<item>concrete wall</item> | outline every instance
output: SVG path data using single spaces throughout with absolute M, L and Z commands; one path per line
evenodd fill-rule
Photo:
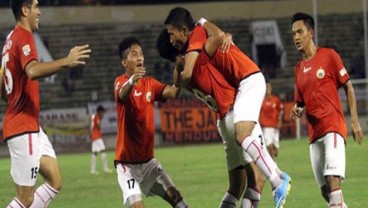
M 313 0 L 275 0 L 273 1 L 253 1 L 249 2 L 239 1 L 234 2 L 230 1 L 203 3 L 171 4 L 128 6 L 95 6 L 73 7 L 41 7 L 42 16 L 40 24 L 45 25 L 76 24 L 101 23 L 126 22 L 163 22 L 167 14 L 173 7 L 180 6 L 184 7 L 191 11 L 192 15 L 196 18 L 203 16 L 209 19 L 258 19 L 278 17 L 288 17 L 296 12 L 301 11 L 313 14 Z M 317 0 L 318 4 L 318 14 L 322 15 L 326 14 L 341 13 L 353 13 L 362 11 L 362 1 L 358 0 Z M 12 27 L 14 23 L 14 18 L 9 8 L 2 8 L 0 11 L 0 27 Z

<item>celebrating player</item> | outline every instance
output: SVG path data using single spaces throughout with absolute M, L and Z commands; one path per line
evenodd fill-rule
M 4 86 L 3 99 L 7 101 L 7 107 L 5 112 L 3 128 L 3 140 L 8 144 L 11 160 L 11 175 L 16 187 L 16 195 L 8 206 L 9 208 L 40 207 L 47 207 L 51 200 L 53 200 L 60 190 L 62 185 L 60 169 L 52 146 L 48 138 L 39 125 L 39 112 L 40 108 L 38 79 L 49 76 L 65 69 L 85 64 L 84 59 L 88 58 L 91 51 L 88 45 L 81 46 L 77 46 L 71 49 L 69 55 L 64 58 L 51 62 L 43 63 L 39 63 L 32 32 L 38 30 L 39 19 L 41 14 L 38 2 L 37 0 L 11 0 L 11 6 L 16 22 L 16 26 L 7 37 L 2 53 L 2 73 L 0 73 L 0 88 Z M 34 190 L 38 174 L 39 172 L 45 181 L 41 186 Z
M 139 40 L 133 37 L 130 37 L 123 40 L 119 46 L 119 51 L 120 61 L 126 72 L 115 79 L 115 96 L 116 108 L 118 119 L 118 129 L 116 141 L 116 157 L 115 161 L 118 177 L 118 181 L 123 193 L 124 205 L 128 207 L 143 207 L 142 192 L 146 195 L 158 195 L 176 208 L 185 208 L 187 205 L 169 177 L 160 164 L 154 157 L 154 101 L 163 101 L 168 98 L 176 98 L 180 90 L 176 87 L 162 84 L 152 77 L 145 77 L 144 58 Z
M 233 44 L 231 44 L 229 49 L 222 50 L 219 46 L 214 55 L 208 57 L 207 61 L 213 65 L 237 91 L 233 108 L 234 112 L 234 121 L 236 139 L 238 144 L 244 149 L 255 162 L 258 167 L 270 182 L 273 190 L 274 200 L 275 207 L 282 207 L 285 202 L 286 198 L 291 186 L 289 177 L 283 179 L 280 172 L 272 159 L 269 155 L 260 150 L 262 146 L 258 138 L 251 134 L 258 121 L 261 106 L 265 92 L 265 81 L 263 76 L 256 64 Z M 202 18 L 199 20 L 197 25 L 195 25 L 190 12 L 183 8 L 178 7 L 171 10 L 165 21 L 172 44 L 180 51 L 186 51 L 184 69 L 180 77 L 183 82 L 188 82 L 192 77 L 193 70 L 197 59 L 208 37 L 207 36 L 217 35 L 223 32 L 215 25 Z
M 323 198 L 329 203 L 329 207 L 334 208 L 341 207 L 346 208 L 340 184 L 341 180 L 345 177 L 345 144 L 347 136 L 347 131 L 346 124 L 339 97 L 338 88 L 343 87 L 347 96 L 351 117 L 351 128 L 354 139 L 361 145 L 363 137 L 362 130 L 359 123 L 354 90 L 348 74 L 339 55 L 333 49 L 318 47 L 314 44 L 314 20 L 310 15 L 303 13 L 295 13 L 292 18 L 292 32 L 293 40 L 297 50 L 303 55 L 303 59 L 295 66 L 295 105 L 291 111 L 291 117 L 295 119 L 300 117 L 305 109 L 309 129 L 310 151 L 310 157 L 313 171 L 317 182 L 321 189 Z

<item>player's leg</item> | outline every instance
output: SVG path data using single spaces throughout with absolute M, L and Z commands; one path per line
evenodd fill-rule
M 61 189 L 62 185 L 62 180 L 61 173 L 56 157 L 54 150 L 46 134 L 45 134 L 40 127 L 39 137 L 38 138 L 42 143 L 42 149 L 40 163 L 39 172 L 44 179 L 45 183 L 38 187 L 34 194 L 34 200 L 30 208 L 47 207 L 50 202 L 54 199 Z
M 265 92 L 265 83 L 263 75 L 260 73 L 252 75 L 242 81 L 238 89 L 234 106 L 234 118 L 236 137 L 237 141 L 242 147 L 252 158 L 257 166 L 271 183 L 274 194 L 276 207 L 281 207 L 285 203 L 286 197 L 290 189 L 290 184 L 287 180 L 282 180 L 277 171 L 277 166 L 269 155 L 270 154 L 264 154 L 259 138 L 251 135 L 254 128 L 258 121 L 261 106 Z
M 264 127 L 266 128 L 262 128 L 263 133 L 264 137 L 265 145 L 267 149 L 268 152 L 272 158 L 273 159 L 275 159 L 275 155 L 273 143 L 273 131 L 272 131 L 273 129 L 269 127 Z
M 242 208 L 257 208 L 259 203 L 265 182 L 265 179 L 262 173 L 259 169 L 253 162 L 246 164 L 245 168 L 247 176 L 247 186 L 243 197 Z
M 40 169 L 39 173 L 43 176 L 45 182 L 40 186 L 37 189 L 34 194 L 34 200 L 30 208 L 47 207 L 50 202 L 54 199 L 61 189 L 62 185 L 62 179 L 60 169 L 57 161 L 56 158 L 55 158 L 48 156 L 42 156 L 41 159 L 40 165 Z
M 229 182 L 229 186 L 227 191 L 224 196 L 219 207 L 222 208 L 236 208 L 237 204 L 243 193 L 245 188 L 246 182 L 246 173 L 243 165 L 242 165 L 228 171 Z
M 132 172 L 136 171 L 131 167 L 131 166 L 118 163 L 116 166 L 118 181 L 118 182 L 123 194 L 123 207 L 136 208 L 140 208 L 144 207 L 141 190 L 140 189 L 140 184 L 138 180 L 134 177 L 133 178 Z
M 145 176 L 145 180 L 141 184 L 141 188 L 142 192 L 146 195 L 155 195 L 159 196 L 169 203 L 172 207 L 179 208 L 187 208 L 188 206 L 181 195 L 168 175 L 164 170 L 161 165 L 156 159 L 153 159 L 147 163 L 145 163 L 143 169 L 150 174 Z
M 109 170 L 108 163 L 106 149 L 105 145 L 103 140 L 101 138 L 101 156 L 103 167 L 104 172 L 107 173 L 112 173 L 112 171 L 110 168 Z
M 311 164 L 314 176 L 317 183 L 321 188 L 321 192 L 322 196 L 326 201 L 328 204 L 329 202 L 329 190 L 326 181 L 324 177 L 324 171 L 325 159 L 324 161 L 325 150 L 322 137 L 316 141 L 311 144 L 310 145 L 310 156 Z
M 34 186 L 36 182 L 37 177 L 40 164 L 40 140 L 37 138 L 39 134 L 33 133 L 31 134 L 25 134 L 9 139 L 7 143 L 9 149 L 11 161 L 11 175 L 16 188 L 16 194 L 15 198 L 11 201 L 8 207 L 28 207 L 32 204 L 33 200 L 34 192 Z
M 91 157 L 91 174 L 98 175 L 98 172 L 96 171 L 96 167 L 98 152 L 92 152 Z
M 275 128 L 274 131 L 274 135 L 272 144 L 274 149 L 273 151 L 274 153 L 274 157 L 275 159 L 278 155 L 279 150 L 280 146 L 280 130 Z
M 95 141 L 92 141 L 91 148 L 92 152 L 91 157 L 91 174 L 99 175 L 98 174 L 97 170 L 96 172 L 96 167 L 98 152 L 98 147 L 97 140 L 93 140 Z
M 329 207 L 340 207 L 344 204 L 344 200 L 342 191 L 340 185 L 341 180 L 345 177 L 345 142 L 343 138 L 339 134 L 335 133 L 330 133 L 324 136 L 325 160 L 325 165 L 324 174 L 330 194 L 329 195 Z
M 219 207 L 222 208 L 235 208 L 244 191 L 246 183 L 246 175 L 244 167 L 245 161 L 244 162 L 243 152 L 242 148 L 236 143 L 234 126 L 233 121 L 233 112 L 229 111 L 226 116 L 217 122 L 218 131 L 223 141 L 225 148 L 226 157 L 228 173 L 229 181 L 229 185 L 228 189 L 225 193 Z

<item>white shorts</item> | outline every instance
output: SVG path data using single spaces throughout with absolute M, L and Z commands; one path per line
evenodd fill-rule
M 11 175 L 15 184 L 22 186 L 34 186 L 36 182 L 37 174 L 39 170 L 41 156 L 48 156 L 56 158 L 54 150 L 47 136 L 40 127 L 39 133 L 30 133 L 17 136 L 8 140 L 7 143 L 9 149 L 11 160 Z
M 245 152 L 239 144 L 237 144 L 235 134 L 233 118 L 234 118 L 233 111 L 229 111 L 226 115 L 222 120 L 218 120 L 217 123 L 218 131 L 222 139 L 225 146 L 225 150 L 228 170 L 232 170 L 237 167 L 247 164 L 253 161 L 251 157 Z M 262 145 L 264 151 L 267 152 L 266 148 L 264 148 L 264 144 L 262 132 L 261 128 L 257 122 L 252 132 L 252 136 L 259 138 Z
M 262 105 L 266 90 L 266 86 L 264 77 L 262 73 L 256 73 L 242 80 L 239 84 L 238 90 L 236 96 L 234 106 L 234 123 L 241 121 L 251 121 L 258 122 L 259 118 L 260 110 Z
M 92 142 L 92 152 L 100 152 L 105 150 L 106 148 L 105 149 L 104 140 L 103 142 L 102 138 L 100 138 Z
M 151 191 L 154 185 L 159 185 L 164 192 L 158 194 L 161 196 L 163 196 L 168 188 L 174 187 L 174 183 L 163 169 L 161 165 L 155 158 L 146 163 L 136 164 L 122 164 L 120 163 L 116 166 L 119 184 L 123 193 L 124 203 L 125 206 L 127 201 L 131 204 L 141 199 L 142 191 L 146 196 L 154 194 Z M 128 198 L 133 197 L 136 200 L 134 201 Z M 159 190 L 155 190 L 155 194 L 159 192 Z
M 268 146 L 272 144 L 277 148 L 279 148 L 279 129 L 271 127 L 266 127 L 262 129 L 265 141 L 266 146 Z
M 331 175 L 340 176 L 342 180 L 345 176 L 345 145 L 343 137 L 337 133 L 328 133 L 323 137 L 319 139 L 310 145 L 310 157 L 313 171 L 317 182 L 320 187 L 326 185 L 325 176 Z

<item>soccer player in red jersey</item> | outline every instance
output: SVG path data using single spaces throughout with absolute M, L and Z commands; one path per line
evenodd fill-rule
M 290 178 L 286 173 L 281 173 L 272 159 L 269 154 L 265 154 L 262 150 L 262 146 L 258 138 L 252 135 L 252 131 L 258 122 L 261 106 L 265 92 L 265 80 L 257 65 L 238 48 L 233 44 L 231 44 L 228 51 L 222 51 L 220 47 L 216 51 L 213 56 L 209 56 L 209 61 L 225 78 L 229 83 L 237 89 L 234 105 L 234 119 L 235 133 L 237 142 L 251 157 L 262 172 L 271 183 L 274 197 L 274 203 L 277 208 L 282 207 L 286 200 L 286 197 L 291 187 Z M 171 10 L 165 21 L 172 44 L 180 51 L 185 51 L 185 64 L 183 72 L 181 74 L 181 78 L 184 82 L 188 82 L 192 77 L 192 73 L 198 57 L 209 35 L 210 36 L 217 35 L 218 31 L 222 32 L 220 29 L 214 30 L 217 26 L 202 18 L 195 25 L 190 12 L 183 8 L 178 7 Z
M 88 58 L 91 51 L 88 45 L 81 46 L 77 46 L 71 49 L 69 55 L 64 58 L 51 62 L 43 63 L 39 63 L 32 32 L 38 30 L 39 19 L 41 14 L 38 2 L 37 0 L 11 0 L 11 7 L 16 20 L 16 26 L 7 37 L 2 53 L 2 69 L 3 73 L 0 74 L 0 87 L 4 87 L 6 96 L 2 98 L 7 101 L 7 107 L 5 112 L 3 128 L 3 140 L 8 144 L 11 160 L 11 175 L 16 187 L 16 195 L 8 206 L 13 208 L 26 207 L 46 207 L 61 189 L 61 175 L 55 153 L 51 144 L 48 138 L 39 125 L 39 112 L 40 108 L 38 79 L 49 76 L 63 70 L 80 65 L 85 65 L 84 59 Z M 35 192 L 34 188 L 38 174 L 39 172 L 45 181 Z
M 339 94 L 337 89 L 343 87 L 347 97 L 351 118 L 351 127 L 353 138 L 361 144 L 363 137 L 362 130 L 359 123 L 354 90 L 348 74 L 339 55 L 333 49 L 318 47 L 314 44 L 314 20 L 310 15 L 303 13 L 295 13 L 292 18 L 292 34 L 294 43 L 297 49 L 303 56 L 302 60 L 298 62 L 295 68 L 295 105 L 290 112 L 293 119 L 300 118 L 305 109 L 308 122 L 310 146 L 310 156 L 312 167 L 317 183 L 320 187 L 324 198 L 329 204 L 330 208 L 347 207 L 344 200 L 340 184 L 345 175 L 345 146 L 347 135 L 347 130 L 346 123 L 340 102 Z
M 278 96 L 272 94 L 272 85 L 268 80 L 266 83 L 266 94 L 262 105 L 259 122 L 262 128 L 266 146 L 269 153 L 274 160 L 275 160 L 278 154 L 279 144 L 279 139 L 280 129 L 282 125 L 283 113 L 283 105 L 281 101 Z
M 143 207 L 142 192 L 146 195 L 158 195 L 174 207 L 179 208 L 185 208 L 187 205 L 169 177 L 160 164 L 154 157 L 154 101 L 164 101 L 168 98 L 176 98 L 180 90 L 176 87 L 163 84 L 151 77 L 145 77 L 144 57 L 139 40 L 133 37 L 130 37 L 123 40 L 119 46 L 119 50 L 120 62 L 125 69 L 125 73 L 116 78 L 114 86 L 115 101 L 118 120 L 118 129 L 116 141 L 116 148 L 115 161 L 118 177 L 118 181 L 123 193 L 124 202 L 124 206 L 131 207 Z
M 191 80 L 185 88 L 192 93 L 201 101 L 218 114 L 218 130 L 225 146 L 225 150 L 228 170 L 229 182 L 229 187 L 220 205 L 220 208 L 236 207 L 238 201 L 242 196 L 243 192 L 242 208 L 246 208 L 257 207 L 262 193 L 265 179 L 260 171 L 255 165 L 249 155 L 245 154 L 241 147 L 236 144 L 233 122 L 233 112 L 232 108 L 234 101 L 236 92 L 234 87 L 229 84 L 219 71 L 214 68 L 210 63 L 202 60 L 208 59 L 206 52 L 212 55 L 223 41 L 221 36 L 218 38 L 209 38 L 207 46 L 200 54 L 193 69 L 193 75 Z M 160 34 L 157 41 L 157 49 L 162 57 L 176 63 L 176 67 L 174 71 L 174 78 L 180 86 L 180 80 L 176 77 L 182 70 L 183 61 L 182 56 L 170 43 L 170 36 L 165 28 Z M 253 130 L 252 134 L 263 140 L 262 132 L 260 126 Z
M 96 164 L 97 156 L 100 152 L 101 154 L 101 158 L 103 167 L 103 171 L 106 173 L 112 173 L 112 170 L 109 169 L 108 166 L 106 150 L 104 142 L 102 138 L 101 125 L 101 121 L 103 117 L 105 112 L 105 108 L 101 105 L 99 105 L 96 110 L 96 111 L 91 117 L 90 140 L 91 138 L 92 145 L 91 170 L 91 174 L 97 175 L 100 174 L 96 170 Z

